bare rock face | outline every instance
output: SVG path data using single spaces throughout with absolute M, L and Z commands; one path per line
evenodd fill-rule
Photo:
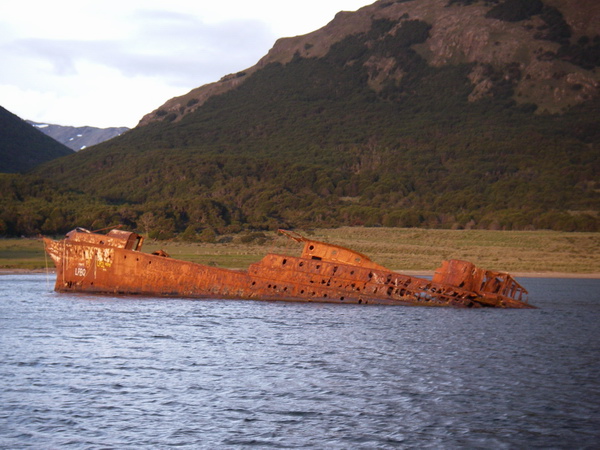
M 431 26 L 427 40 L 412 46 L 431 66 L 438 67 L 446 65 L 472 64 L 473 68 L 469 78 L 474 86 L 469 100 L 477 101 L 491 94 L 496 79 L 501 78 L 513 86 L 517 103 L 531 103 L 537 106 L 539 112 L 558 113 L 598 95 L 600 91 L 600 71 L 577 61 L 576 52 L 600 52 L 600 3 L 596 0 L 531 0 L 533 8 L 521 17 L 502 17 L 502 7 L 507 12 L 517 0 L 502 0 L 498 3 L 472 0 L 380 0 L 355 12 L 341 12 L 326 26 L 309 34 L 278 40 L 273 47 L 256 65 L 241 72 L 223 77 L 220 81 L 197 88 L 180 97 L 173 98 L 141 120 L 139 126 L 161 120 L 176 121 L 199 107 L 211 96 L 223 93 L 240 85 L 252 74 L 270 63 L 276 62 L 286 65 L 293 57 L 314 58 L 324 57 L 333 45 L 349 36 L 368 32 L 375 21 L 383 19 L 398 23 L 387 32 L 394 34 L 403 20 L 419 20 Z M 393 57 L 373 56 L 364 64 L 369 75 L 368 84 L 375 92 L 390 79 L 399 81 L 405 74 Z
M 476 64 L 470 77 L 474 85 L 470 100 L 475 101 L 485 96 L 493 86 L 485 68 L 491 66 L 504 72 L 504 78 L 514 81 L 517 103 L 535 103 L 541 112 L 557 113 L 599 94 L 600 78 L 596 72 L 580 67 L 565 60 L 554 57 L 561 49 L 561 44 L 552 40 L 539 38 L 541 32 L 549 27 L 537 14 L 526 21 L 509 22 L 486 17 L 489 8 L 476 5 L 468 8 L 454 7 L 448 9 L 463 9 L 455 14 L 448 14 L 437 17 L 423 53 L 429 56 L 428 61 L 435 66 L 468 62 Z M 592 2 L 558 1 L 546 1 L 550 5 L 560 6 L 565 20 L 573 32 L 572 40 L 590 33 L 595 37 L 600 31 L 600 4 L 591 5 Z M 588 14 L 582 13 L 589 5 Z

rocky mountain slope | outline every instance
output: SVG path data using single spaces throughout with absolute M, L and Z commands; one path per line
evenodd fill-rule
M 595 0 L 500 0 L 493 1 L 457 0 L 380 0 L 355 12 L 340 12 L 327 26 L 306 35 L 278 40 L 270 52 L 254 66 L 238 73 L 223 77 L 220 81 L 200 87 L 180 97 L 176 97 L 142 118 L 140 126 L 156 121 L 177 121 L 187 114 L 196 110 L 209 98 L 239 87 L 254 73 L 272 63 L 287 64 L 295 58 L 322 58 L 337 44 L 350 36 L 369 32 L 373 23 L 394 22 L 378 40 L 394 35 L 404 22 L 418 20 L 431 25 L 427 38 L 412 48 L 433 67 L 471 63 L 469 78 L 474 88 L 469 100 L 474 101 L 493 94 L 495 87 L 502 83 L 511 85 L 516 103 L 535 105 L 539 113 L 559 113 L 597 96 L 600 88 L 600 71 L 594 70 L 600 63 L 600 3 Z M 390 80 L 400 81 L 405 74 L 400 61 L 391 55 L 371 57 L 363 63 L 369 74 L 369 86 L 377 92 Z
M 59 142 L 76 151 L 92 146 L 116 137 L 129 130 L 127 127 L 119 127 L 99 128 L 87 126 L 81 127 L 64 126 L 60 125 L 41 123 L 27 120 L 28 123 Z
M 9 233 L 32 232 L 61 233 L 75 226 L 101 228 L 118 222 L 158 238 L 181 236 L 190 239 L 249 229 L 351 225 L 417 227 L 513 229 L 600 230 L 600 97 L 597 92 L 600 43 L 597 6 L 586 0 L 446 0 L 379 1 L 354 13 L 340 13 L 328 26 L 304 36 L 280 40 L 256 66 L 168 102 L 129 132 L 94 147 L 43 165 L 34 174 L 42 180 L 32 192 L 31 181 L 4 183 L 5 203 L 0 202 L 0 222 Z
M 27 171 L 40 164 L 62 156 L 68 155 L 73 153 L 70 149 L 30 126 L 24 121 L 4 108 L 0 107 L 0 173 L 15 173 Z

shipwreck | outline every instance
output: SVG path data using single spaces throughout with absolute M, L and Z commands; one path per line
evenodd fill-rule
M 171 258 L 163 250 L 150 254 L 141 251 L 144 238 L 136 233 L 115 229 L 103 234 L 76 227 L 61 240 L 43 238 L 46 250 L 56 266 L 55 291 L 97 294 L 130 295 L 162 297 L 227 299 L 361 304 L 423 306 L 532 308 L 527 299 L 527 291 L 510 274 L 482 269 L 469 262 L 457 260 L 444 261 L 431 280 L 395 272 L 372 261 L 365 255 L 344 247 L 308 239 L 294 232 L 278 230 L 303 246 L 300 256 L 268 254 L 245 270 L 226 269 Z

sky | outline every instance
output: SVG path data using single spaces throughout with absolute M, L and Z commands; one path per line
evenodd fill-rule
M 218 80 L 225 75 L 243 70 L 256 64 L 269 50 L 278 38 L 307 34 L 324 26 L 340 11 L 355 11 L 375 0 L 306 0 L 300 1 L 278 0 L 99 0 L 28 0 L 20 1 L 2 0 L 0 6 L 0 105 L 22 119 L 61 125 L 105 127 L 121 126 L 134 127 L 144 115 L 156 109 L 169 99 L 187 93 L 192 89 Z

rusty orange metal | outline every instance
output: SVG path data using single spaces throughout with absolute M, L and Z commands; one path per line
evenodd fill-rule
M 105 235 L 78 228 L 67 234 L 66 238 L 58 241 L 44 238 L 45 248 L 56 265 L 56 291 L 61 292 L 196 298 L 232 299 L 363 304 L 474 307 L 533 308 L 527 301 L 527 290 L 508 274 L 481 269 L 468 262 L 455 260 L 445 261 L 435 273 L 432 280 L 397 273 L 372 261 L 365 255 L 344 247 L 308 239 L 294 232 L 280 230 L 283 234 L 304 245 L 300 257 L 269 253 L 246 270 L 230 270 L 170 258 L 166 253 L 150 254 L 141 252 L 144 238 L 136 233 L 113 229 Z

